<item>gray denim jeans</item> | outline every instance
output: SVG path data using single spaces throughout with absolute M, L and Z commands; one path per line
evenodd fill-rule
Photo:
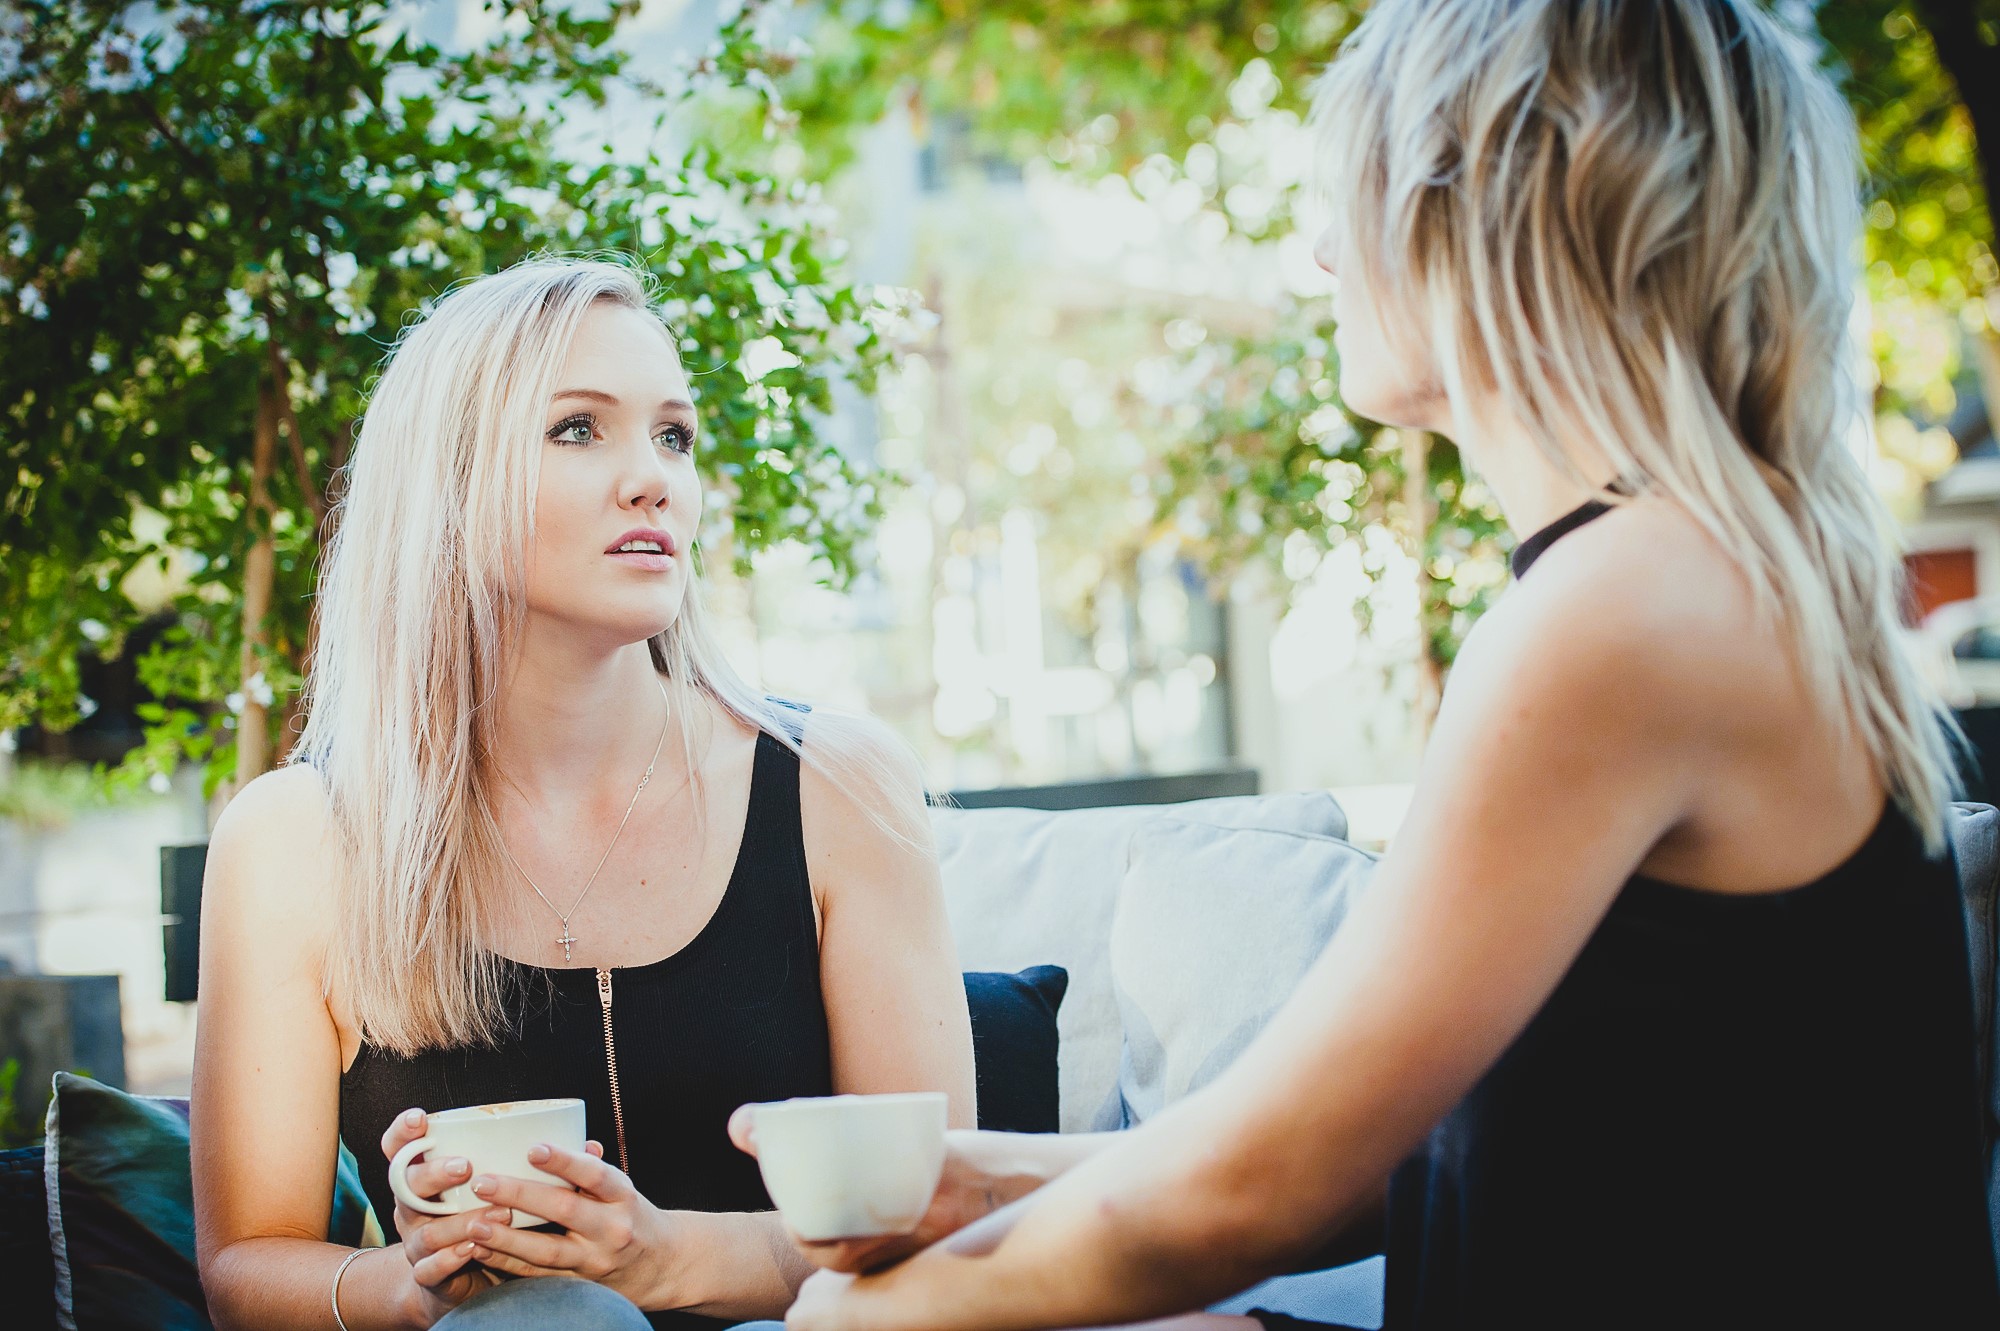
M 435 1323 L 435 1331 L 651 1331 L 643 1313 L 623 1295 L 590 1281 L 563 1276 L 510 1280 L 468 1299 Z

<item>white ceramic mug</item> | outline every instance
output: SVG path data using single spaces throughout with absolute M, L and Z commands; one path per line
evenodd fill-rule
M 928 1209 L 942 1173 L 948 1100 L 942 1091 L 797 1099 L 754 1106 L 756 1155 L 767 1190 L 795 1234 L 812 1241 L 904 1234 L 914 1229 Z
M 451 1109 L 427 1115 L 426 1135 L 405 1144 L 388 1163 L 388 1182 L 399 1203 L 417 1212 L 441 1216 L 461 1213 L 486 1205 L 470 1188 L 471 1177 L 481 1175 L 509 1176 L 571 1189 L 569 1182 L 529 1165 L 526 1154 L 533 1146 L 544 1143 L 579 1153 L 585 1149 L 585 1103 L 576 1097 L 509 1102 Z M 448 1188 L 436 1201 L 416 1195 L 407 1181 L 407 1168 L 421 1154 L 464 1157 L 472 1166 L 467 1182 Z M 517 1228 L 546 1223 L 540 1218 L 515 1209 L 510 1223 Z

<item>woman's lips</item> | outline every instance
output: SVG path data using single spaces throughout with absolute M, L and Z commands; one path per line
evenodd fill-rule
M 605 551 L 608 556 L 625 563 L 636 571 L 661 572 L 671 569 L 678 544 L 671 534 L 661 529 L 649 526 L 631 529 L 616 539 Z M 622 548 L 635 545 L 659 547 L 657 551 L 651 549 L 629 550 Z
M 638 571 L 665 572 L 673 566 L 674 556 L 663 552 L 642 551 L 607 551 L 609 557 Z

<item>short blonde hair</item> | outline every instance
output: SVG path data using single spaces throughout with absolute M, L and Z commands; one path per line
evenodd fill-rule
M 1379 0 L 1322 78 L 1314 110 L 1323 179 L 1339 227 L 1356 243 L 1366 288 L 1390 329 L 1407 328 L 1405 352 L 1429 359 L 1456 412 L 1494 397 L 1532 429 L 1553 463 L 1582 484 L 1591 460 L 1678 504 L 1702 523 L 1745 570 L 1764 610 L 1782 621 L 1799 667 L 1824 704 L 1867 743 L 1887 787 L 1939 851 L 1955 778 L 1949 725 L 1900 628 L 1902 574 L 1885 513 L 1851 444 L 1866 431 L 1848 323 L 1856 295 L 1860 161 L 1851 113 L 1800 40 L 1749 0 Z M 1582 441 L 1595 459 L 1571 456 L 1558 441 Z

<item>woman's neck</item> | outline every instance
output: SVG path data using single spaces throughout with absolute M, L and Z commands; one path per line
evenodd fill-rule
M 1614 476 L 1609 463 L 1587 463 L 1585 473 L 1604 477 L 1595 484 L 1581 484 L 1550 462 L 1540 441 L 1523 425 L 1504 413 L 1487 414 L 1477 437 L 1467 442 L 1464 451 L 1473 469 L 1493 493 L 1507 523 L 1518 539 L 1527 537 L 1589 501 L 1602 497 Z M 1575 449 L 1572 457 L 1591 458 L 1596 450 Z
M 497 732 L 492 760 L 503 780 L 537 805 L 571 801 L 605 784 L 629 788 L 658 748 L 665 763 L 675 745 L 660 747 L 661 725 L 670 723 L 647 643 L 629 644 L 609 653 L 584 649 L 560 630 L 537 634 L 531 627 L 496 699 Z

